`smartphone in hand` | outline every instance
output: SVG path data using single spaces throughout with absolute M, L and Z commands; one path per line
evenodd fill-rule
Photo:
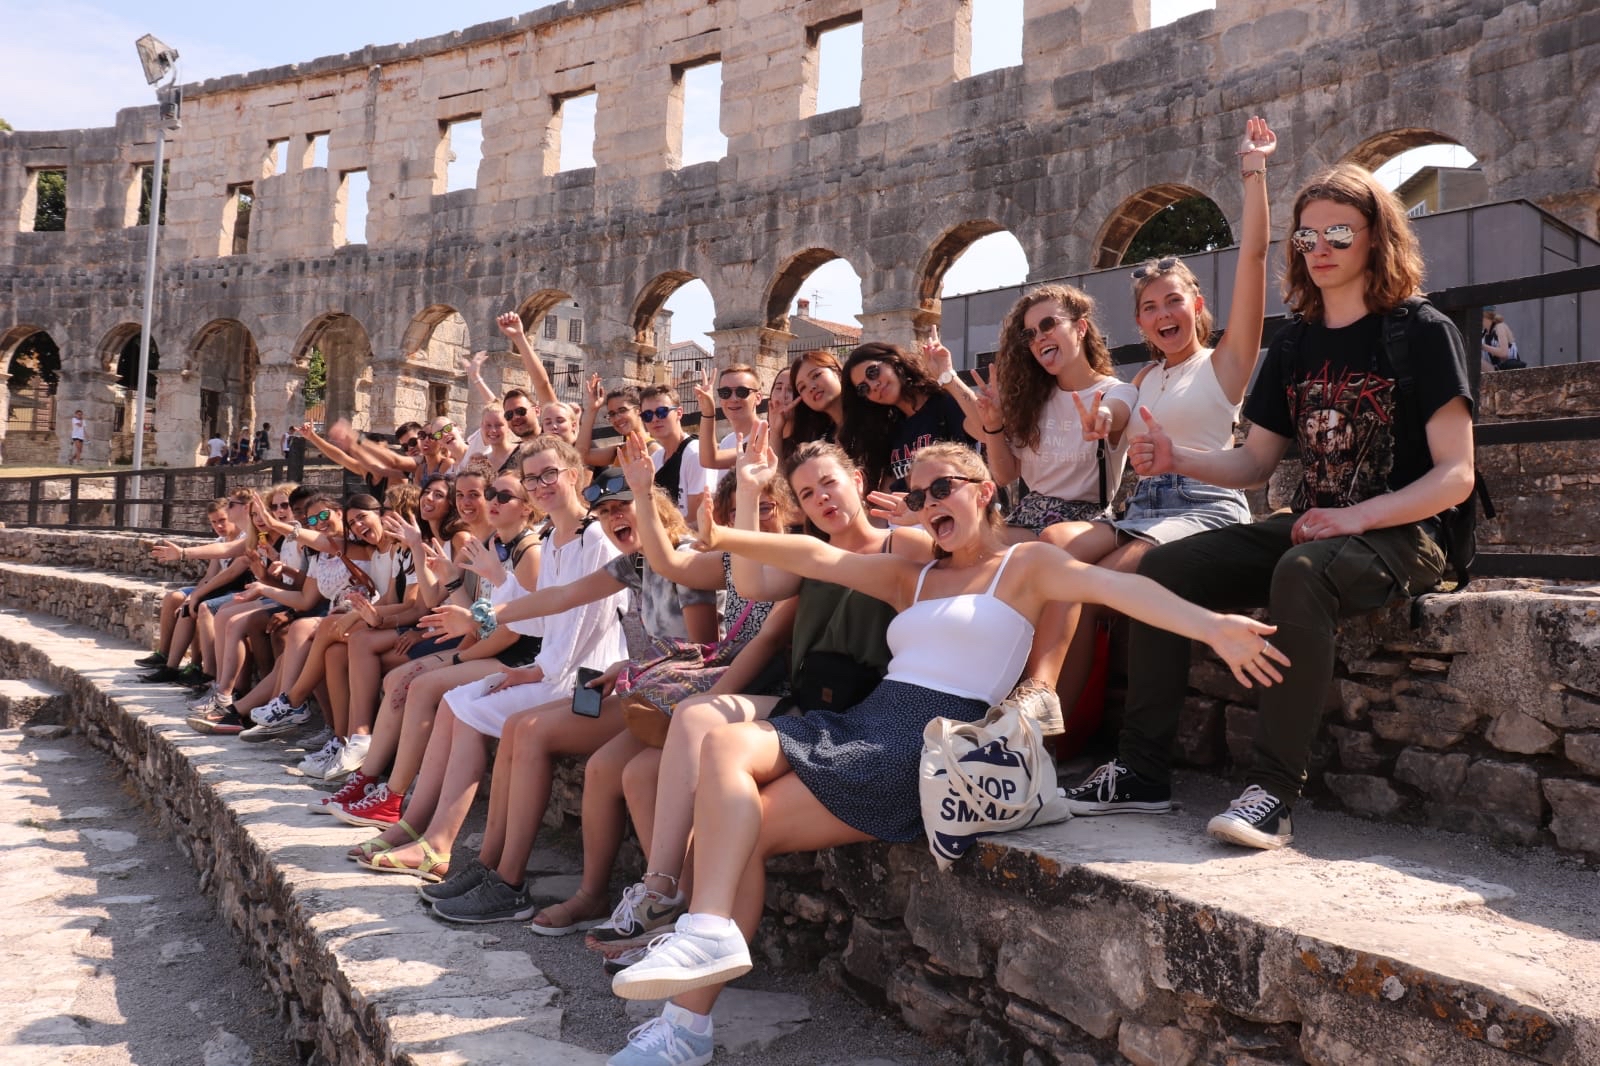
M 589 687 L 591 683 L 603 675 L 604 671 L 581 667 L 577 671 L 577 686 L 574 691 L 572 708 L 573 713 L 587 717 L 596 718 L 600 717 L 603 698 L 602 689 Z

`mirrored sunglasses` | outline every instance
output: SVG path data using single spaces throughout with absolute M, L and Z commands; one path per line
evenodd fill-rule
M 667 406 L 659 406 L 653 409 L 649 409 L 641 411 L 641 418 L 644 423 L 648 424 L 655 420 L 665 420 L 675 408 Z
M 592 507 L 602 496 L 625 490 L 627 486 L 626 478 L 621 477 L 608 477 L 594 482 L 584 489 L 582 496 Z
M 1297 228 L 1290 235 L 1291 244 L 1300 253 L 1309 254 L 1315 250 L 1319 235 L 1334 250 L 1350 249 L 1358 234 L 1367 227 L 1356 228 L 1346 224 L 1334 224 L 1320 230 L 1310 227 Z
M 309 528 L 313 528 L 320 524 L 326 523 L 330 520 L 331 512 L 329 509 L 325 509 L 315 514 L 309 515 L 305 518 L 304 525 Z

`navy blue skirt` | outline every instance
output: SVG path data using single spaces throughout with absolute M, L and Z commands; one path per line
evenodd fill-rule
M 924 729 L 929 721 L 939 716 L 969 723 L 983 718 L 990 706 L 984 702 L 914 685 L 885 680 L 859 704 L 845 712 L 813 711 L 771 719 L 783 754 L 800 780 L 835 817 L 861 832 L 889 842 L 910 842 L 923 836 L 919 795 L 919 778 Z

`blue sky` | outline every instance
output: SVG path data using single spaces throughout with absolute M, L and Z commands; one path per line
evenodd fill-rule
M 279 0 L 267 11 L 209 0 L 51 0 L 0 0 L 0 115 L 19 129 L 63 129 L 112 125 L 118 108 L 148 104 L 153 97 L 141 74 L 132 41 L 147 31 L 180 50 L 180 78 L 188 82 L 444 33 L 526 10 L 522 4 L 471 0 L 451 2 L 329 3 L 324 0 Z M 978 243 L 953 266 L 946 279 L 945 295 L 1012 285 L 1024 280 L 1028 268 L 1024 250 L 1006 233 Z M 974 45 L 975 71 L 1019 62 L 1021 0 L 979 0 Z M 859 281 L 849 264 L 839 259 L 819 269 L 802 288 L 820 317 L 851 323 L 861 308 Z M 685 159 L 717 158 L 726 147 L 711 118 L 718 90 L 716 82 L 690 83 Z M 819 111 L 848 105 L 860 79 L 859 30 L 833 57 L 824 51 Z M 675 312 L 674 335 L 681 339 L 711 328 L 712 310 L 705 286 L 695 283 L 680 290 L 668 304 Z M 1152 20 L 1160 24 L 1214 5 L 1210 0 L 1152 0 Z M 563 135 L 564 148 L 593 137 L 570 114 Z M 454 145 L 462 159 L 472 160 L 477 147 L 465 142 Z M 452 187 L 469 179 L 452 172 Z M 567 165 L 585 165 L 580 151 Z

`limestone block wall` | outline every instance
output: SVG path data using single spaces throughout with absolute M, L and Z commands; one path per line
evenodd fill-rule
M 388 386 L 442 307 L 460 315 L 469 347 L 493 347 L 492 315 L 515 306 L 530 322 L 568 298 L 584 309 L 587 367 L 611 376 L 648 376 L 654 314 L 676 285 L 700 277 L 713 293 L 721 358 L 776 362 L 791 300 L 813 267 L 841 255 L 862 275 L 868 335 L 904 341 L 936 319 L 942 271 L 974 238 L 1004 228 L 1020 238 L 1035 276 L 1058 276 L 1114 260 L 1144 217 L 1175 196 L 1204 192 L 1235 218 L 1240 204 L 1233 148 L 1247 114 L 1267 113 L 1283 134 L 1272 176 L 1275 228 L 1282 230 L 1288 191 L 1316 169 L 1343 157 L 1374 163 L 1416 143 L 1456 139 L 1480 157 L 1491 198 L 1527 197 L 1592 235 L 1600 202 L 1587 116 L 1600 113 L 1600 13 L 1560 0 L 1503 5 L 1486 0 L 1429 0 L 1392 9 L 1334 2 L 1294 8 L 1235 0 L 1167 26 L 1148 29 L 1148 0 L 1036 0 L 1027 4 L 1023 64 L 970 77 L 969 25 L 983 7 L 959 0 L 722 0 L 583 0 L 446 35 L 187 86 L 183 129 L 171 141 L 171 190 L 155 336 L 171 369 L 193 359 L 208 326 L 236 322 L 253 337 L 261 369 L 283 369 L 255 412 L 275 425 L 300 409 L 282 390 L 315 343 L 330 357 L 330 406 L 383 429 L 414 395 Z M 32 330 L 47 329 L 65 352 L 61 403 L 84 406 L 95 425 L 109 416 L 92 375 L 103 339 L 135 322 L 142 230 L 131 222 L 129 190 L 153 152 L 153 108 L 132 108 L 104 130 L 0 134 L 0 220 L 0 291 L 0 358 Z M 680 70 L 712 57 L 722 61 L 723 160 L 682 167 Z M 859 106 L 815 115 L 816 31 L 859 18 L 869 53 Z M 69 171 L 69 228 L 62 234 L 21 232 L 31 175 L 48 166 Z M 563 100 L 597 92 L 595 167 L 557 174 Z M 443 134 L 451 121 L 479 118 L 485 149 L 475 188 L 445 188 Z M 194 379 L 163 380 L 159 449 L 165 462 L 192 449 Z M 370 180 L 365 243 L 342 244 L 353 171 Z M 241 185 L 255 193 L 247 248 L 233 255 L 231 222 Z M 276 173 L 276 143 L 287 142 L 287 169 Z M 326 165 L 316 165 L 315 140 L 326 134 Z

